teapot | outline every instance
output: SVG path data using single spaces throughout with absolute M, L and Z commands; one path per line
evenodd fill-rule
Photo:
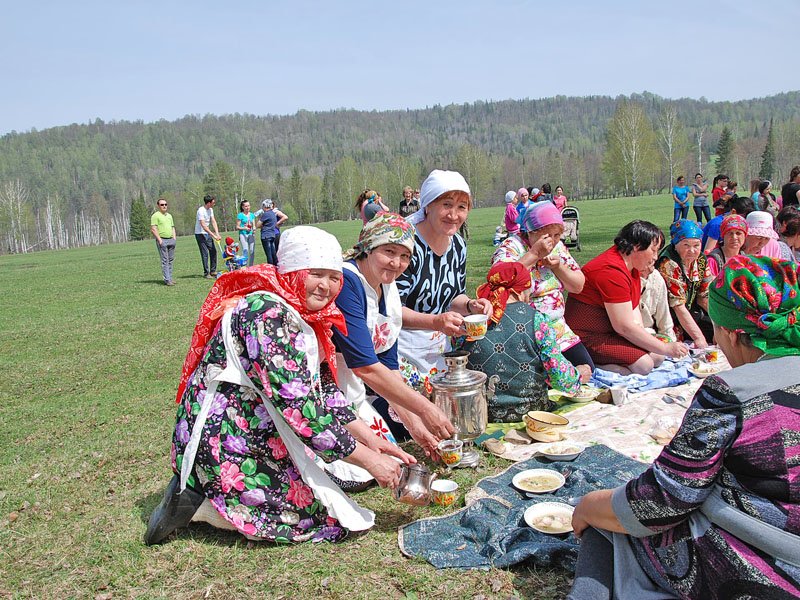
M 432 498 L 431 489 L 431 483 L 436 479 L 437 474 L 431 473 L 425 465 L 419 464 L 402 464 L 400 478 L 398 486 L 393 493 L 394 498 L 398 501 L 417 506 L 425 506 L 429 504 Z

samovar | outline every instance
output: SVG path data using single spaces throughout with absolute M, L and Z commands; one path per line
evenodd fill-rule
M 488 421 L 488 410 L 485 386 L 487 374 L 466 368 L 469 351 L 454 351 L 443 354 L 447 368 L 445 372 L 434 375 L 430 379 L 433 390 L 433 400 L 436 406 L 440 408 L 450 420 L 457 430 L 456 437 L 466 442 L 460 467 L 476 467 L 481 456 L 471 443 L 485 431 Z

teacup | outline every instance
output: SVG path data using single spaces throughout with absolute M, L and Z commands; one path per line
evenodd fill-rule
M 451 439 L 441 441 L 437 447 L 440 456 L 447 467 L 455 467 L 460 463 L 463 457 L 463 440 Z
M 482 339 L 486 334 L 488 327 L 488 316 L 484 314 L 477 314 L 475 315 L 471 315 L 464 317 L 464 324 L 468 336 L 474 340 Z
M 562 432 L 569 423 L 569 420 L 565 417 L 544 411 L 529 411 L 523 418 L 526 425 L 526 430 L 528 434 L 532 439 L 543 442 L 552 442 L 562 440 Z
M 431 485 L 432 500 L 436 504 L 445 507 L 449 506 L 455 502 L 457 495 L 458 485 L 455 481 L 444 479 L 434 481 Z

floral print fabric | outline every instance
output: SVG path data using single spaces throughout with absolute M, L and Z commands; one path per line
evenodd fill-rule
M 348 533 L 326 511 L 297 471 L 259 396 L 251 390 L 235 384 L 222 382 L 217 389 L 204 427 L 189 485 L 203 492 L 223 518 L 243 534 L 277 542 L 341 540 Z M 242 365 L 251 381 L 268 396 L 301 441 L 326 462 L 346 457 L 354 451 L 356 443 L 344 426 L 355 418 L 350 405 L 335 385 L 327 363 L 322 363 L 321 377 L 313 378 L 308 368 L 305 351 L 310 342 L 296 318 L 281 304 L 260 293 L 254 293 L 241 300 L 233 311 L 231 327 Z M 196 416 L 205 397 L 207 374 L 223 368 L 227 360 L 222 334 L 218 325 L 179 403 L 172 449 L 172 468 L 179 472 Z
M 551 327 L 555 330 L 560 350 L 565 351 L 580 342 L 580 338 L 570 329 L 564 318 L 565 302 L 563 292 L 563 285 L 550 268 L 537 263 L 531 270 L 531 294 L 530 305 L 537 311 L 545 315 Z M 528 251 L 528 243 L 518 235 L 508 237 L 497 249 L 492 258 L 492 264 L 499 262 L 519 261 L 522 256 Z M 565 245 L 559 241 L 553 249 L 550 256 L 557 256 L 563 266 L 573 271 L 579 271 L 580 267 L 571 255 Z

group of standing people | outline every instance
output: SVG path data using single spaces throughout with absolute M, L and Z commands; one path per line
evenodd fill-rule
M 253 266 L 255 257 L 255 233 L 259 231 L 266 262 L 273 265 L 277 263 L 276 253 L 280 236 L 280 228 L 288 218 L 286 214 L 277 209 L 271 199 L 264 199 L 261 208 L 257 213 L 251 212 L 250 202 L 246 200 L 240 201 L 237 219 L 237 230 L 239 234 L 239 247 L 247 259 L 246 266 Z M 203 203 L 196 211 L 194 234 L 200 254 L 204 278 L 214 280 L 217 276 L 217 244 L 222 240 L 213 210 L 216 203 L 216 197 L 211 194 L 204 196 Z M 165 285 L 174 286 L 173 268 L 176 239 L 176 231 L 173 217 L 168 211 L 168 201 L 161 196 L 157 202 L 157 210 L 151 217 L 151 231 L 155 239 L 160 257 L 163 277 Z

